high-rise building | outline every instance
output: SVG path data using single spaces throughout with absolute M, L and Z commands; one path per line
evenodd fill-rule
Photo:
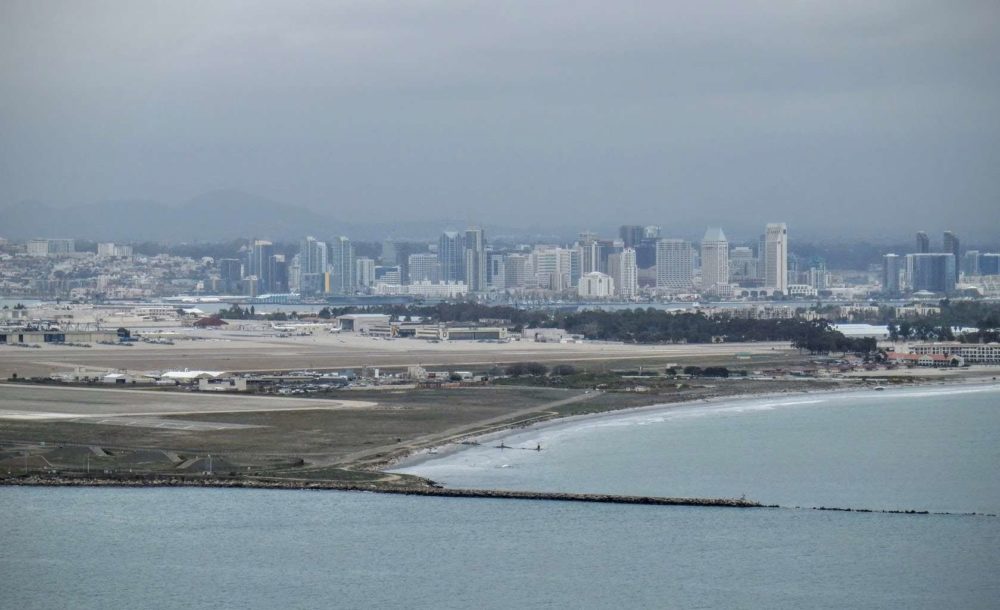
M 465 230 L 464 243 L 464 262 L 465 282 L 470 292 L 483 292 L 486 288 L 487 266 L 484 231 L 476 226 Z
M 221 291 L 230 295 L 237 294 L 241 289 L 240 283 L 243 277 L 242 271 L 244 267 L 239 259 L 224 258 L 216 260 L 221 283 Z
M 644 240 L 657 240 L 661 238 L 662 230 L 660 226 L 653 225 L 649 225 L 644 228 Z
M 326 272 L 328 259 L 327 244 L 314 238 L 315 237 L 308 236 L 300 243 L 299 262 L 300 269 L 302 274 L 321 274 Z
M 934 293 L 950 293 L 954 291 L 957 280 L 956 263 L 954 255 L 950 253 L 918 253 L 906 255 L 906 269 L 908 282 L 911 292 L 926 291 Z
M 717 294 L 723 291 L 722 286 L 729 286 L 729 244 L 721 228 L 708 228 L 701 243 L 702 289 L 708 292 Z
M 437 256 L 439 261 L 441 280 L 449 282 L 465 281 L 464 264 L 464 240 L 462 234 L 454 231 L 445 231 L 439 239 Z
M 487 285 L 489 289 L 502 291 L 506 288 L 505 281 L 506 277 L 505 268 L 505 262 L 506 256 L 501 253 L 488 252 L 487 255 Z
M 618 295 L 624 299 L 630 299 L 638 295 L 638 269 L 636 263 L 636 253 L 634 249 L 626 248 L 621 252 L 610 255 L 608 260 L 609 274 L 612 278 Z
M 645 227 L 637 225 L 624 225 L 619 228 L 619 237 L 623 242 L 624 248 L 634 248 L 645 237 Z
M 288 265 L 284 255 L 274 254 L 268 258 L 268 274 L 270 278 L 266 293 L 287 293 L 289 285 Z
M 354 249 L 348 237 L 340 236 L 331 241 L 329 245 L 329 293 L 336 295 L 346 295 L 353 294 L 356 283 L 354 274 L 356 270 L 355 263 Z
M 409 255 L 408 260 L 408 283 L 413 284 L 417 282 L 425 282 L 438 283 L 440 280 L 440 267 L 437 255 L 432 253 L 419 253 Z
M 883 256 L 882 290 L 884 294 L 892 296 L 900 294 L 900 257 L 892 252 Z
M 274 248 L 272 242 L 265 240 L 254 240 L 248 252 L 247 276 L 256 277 L 256 294 L 274 293 L 273 263 L 271 259 L 274 253 Z
M 788 294 L 788 248 L 787 227 L 785 223 L 771 223 L 766 226 L 764 249 L 765 262 L 764 267 L 764 287 L 776 293 Z
M 730 281 L 738 283 L 746 282 L 757 278 L 757 260 L 752 248 L 744 246 L 738 246 L 733 248 L 730 254 L 729 268 L 730 270 Z
M 657 242 L 656 257 L 656 285 L 658 289 L 677 290 L 690 290 L 692 286 L 693 272 L 693 249 L 689 242 L 679 239 L 662 239 Z
M 532 253 L 532 268 L 538 288 L 561 291 L 571 287 L 573 264 L 572 250 L 558 247 L 544 246 L 538 246 Z
M 362 289 L 366 289 L 375 285 L 375 260 L 368 257 L 357 257 L 355 261 L 355 274 L 357 286 Z
M 527 288 L 530 280 L 535 276 L 530 261 L 530 256 L 523 254 L 509 254 L 505 257 L 504 264 L 504 282 L 505 290 L 517 290 Z
M 960 245 L 960 241 L 957 235 L 951 231 L 945 231 L 943 234 L 943 252 L 950 253 L 954 255 L 956 261 L 961 261 Z
M 929 238 L 926 232 L 922 231 L 916 232 L 916 253 L 930 253 L 930 245 Z

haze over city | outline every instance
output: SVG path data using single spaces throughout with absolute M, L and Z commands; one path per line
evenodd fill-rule
M 972 239 L 987 238 L 1000 222 L 1000 120 L 1000 38 L 1000 9 L 995 2 L 878 2 L 794 4 L 611 5 L 599 2 L 515 3 L 282 3 L 250 2 L 74 3 L 62 6 L 16 1 L 0 6 L 0 129 L 0 209 L 13 219 L 26 217 L 34 206 L 46 211 L 113 201 L 120 208 L 160 212 L 196 199 L 183 213 L 218 200 L 208 193 L 242 191 L 266 210 L 259 225 L 276 224 L 266 211 L 272 201 L 329 224 L 379 222 L 398 233 L 410 222 L 554 229 L 612 229 L 622 222 L 656 223 L 693 238 L 709 225 L 725 225 L 731 234 L 753 236 L 764 221 L 784 220 L 802 237 L 905 237 L 920 229 L 953 229 Z
M 1000 6 L 997 0 L 538 2 L 333 0 L 2 0 L 0 15 L 0 609 L 217 608 L 750 608 L 996 609 L 1000 586 Z

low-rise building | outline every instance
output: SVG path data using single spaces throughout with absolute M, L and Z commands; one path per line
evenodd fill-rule
M 940 342 L 938 343 L 930 343 L 914 344 L 909 346 L 910 353 L 918 355 L 945 356 L 960 356 L 967 364 L 1000 364 L 1000 343 L 988 343 L 984 344 L 951 342 Z

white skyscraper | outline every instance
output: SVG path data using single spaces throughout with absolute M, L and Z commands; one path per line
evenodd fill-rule
M 620 253 L 611 254 L 608 259 L 608 268 L 618 295 L 624 299 L 630 299 L 638 295 L 638 269 L 636 263 L 636 254 L 634 249 L 626 248 Z
M 787 275 L 788 259 L 787 227 L 785 223 L 771 223 L 766 225 L 764 249 L 764 287 L 776 293 L 787 294 L 788 290 L 788 279 Z
M 335 238 L 330 244 L 329 253 L 330 292 L 335 295 L 345 295 L 354 293 L 356 271 L 354 249 L 349 239 L 343 236 Z
M 723 285 L 728 287 L 729 279 L 729 247 L 728 242 L 721 228 L 708 228 L 701 243 L 702 289 L 707 292 L 717 294 L 724 292 Z
M 693 249 L 689 242 L 678 239 L 662 239 L 657 242 L 656 249 L 656 288 L 672 290 L 688 290 L 692 287 L 693 269 Z

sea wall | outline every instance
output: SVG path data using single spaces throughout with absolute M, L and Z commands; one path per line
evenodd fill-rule
M 733 499 L 719 498 L 681 498 L 600 494 L 463 489 L 454 489 L 431 486 L 426 487 L 398 486 L 363 483 L 245 478 L 191 478 L 147 475 L 96 478 L 59 475 L 0 476 L 0 485 L 20 486 L 103 487 L 191 487 L 312 490 L 362 491 L 389 494 L 445 497 L 560 501 L 618 504 L 749 508 L 760 508 L 765 506 L 744 498 Z

